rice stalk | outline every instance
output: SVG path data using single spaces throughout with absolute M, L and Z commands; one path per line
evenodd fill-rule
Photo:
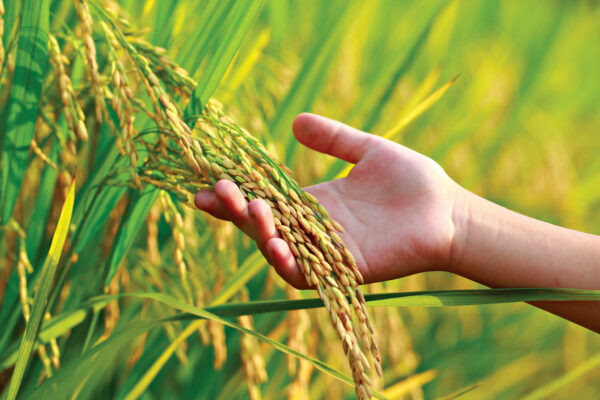
M 99 22 L 105 35 L 109 49 L 108 54 L 113 73 L 112 80 L 115 90 L 110 96 L 111 106 L 116 113 L 119 121 L 119 129 L 116 129 L 111 121 L 109 125 L 116 138 L 116 143 L 120 153 L 127 156 L 130 162 L 132 179 L 138 189 L 142 187 L 137 170 L 138 153 L 133 139 L 136 133 L 134 125 L 134 90 L 128 79 L 125 67 L 117 55 L 119 46 L 112 32 L 104 22 Z M 106 120 L 110 120 L 107 115 Z
M 65 119 L 70 130 L 80 141 L 88 141 L 88 136 L 87 129 L 85 125 L 85 116 L 77 101 L 69 76 L 66 72 L 65 66 L 69 63 L 68 58 L 62 54 L 58 43 L 54 35 L 50 34 L 48 46 L 50 63 L 55 68 L 56 72 L 62 105 L 62 109 Z
M 261 394 L 259 384 L 266 382 L 268 378 L 263 359 L 259 351 L 255 350 L 259 348 L 258 340 L 253 336 L 246 334 L 241 334 L 241 358 L 245 376 L 249 398 L 252 400 L 261 400 Z M 238 317 L 238 322 L 240 326 L 249 330 L 254 330 L 254 324 L 251 316 L 246 315 Z M 242 291 L 241 295 L 242 301 L 248 301 L 249 297 L 246 291 Z
M 186 340 L 183 340 L 177 347 L 175 353 L 179 361 L 183 365 L 187 365 L 188 361 L 187 352 L 188 346 Z M 167 323 L 163 325 L 166 335 L 168 339 L 171 343 L 175 341 L 179 335 L 179 333 L 176 328 L 174 323 Z
M 208 224 L 211 229 L 215 250 L 215 256 L 213 261 L 216 267 L 211 271 L 212 285 L 207 291 L 210 294 L 217 294 L 221 288 L 228 272 L 232 272 L 231 264 L 236 258 L 234 247 L 232 246 L 233 230 L 229 224 L 211 217 L 208 217 Z M 209 333 L 214 352 L 213 367 L 219 371 L 227 360 L 228 353 L 227 353 L 225 329 L 224 325 L 211 321 L 207 321 Z
M 191 287 L 194 304 L 198 307 L 203 308 L 206 306 L 207 294 L 210 292 L 210 288 L 205 279 L 202 279 L 198 274 L 200 267 L 194 263 L 194 257 L 188 257 L 186 263 L 190 271 L 188 277 Z M 180 231 L 185 235 L 187 242 L 187 246 L 191 248 L 197 248 L 198 244 L 194 241 L 197 227 L 195 224 L 194 215 L 189 209 L 182 209 L 183 223 Z M 198 332 L 204 346 L 211 344 L 210 337 L 207 324 L 198 324 Z
M 214 353 L 213 365 L 216 370 L 220 370 L 224 364 L 227 359 L 227 351 L 225 331 L 224 326 L 214 321 L 208 321 L 208 330 Z
M 109 338 L 113 332 L 119 320 L 120 316 L 120 310 L 118 301 L 114 300 L 107 304 L 107 305 L 104 309 L 104 331 L 101 337 L 99 338 L 98 343 L 103 341 Z M 111 295 L 120 294 L 119 279 L 113 279 L 109 285 L 107 292 L 107 294 Z
M 17 258 L 17 272 L 19 280 L 19 298 L 21 306 L 21 313 L 26 324 L 28 322 L 31 314 L 31 306 L 33 303 L 33 298 L 28 295 L 28 287 L 27 274 L 32 274 L 34 270 L 28 258 L 25 246 L 26 233 L 13 218 L 9 224 L 16 234 L 18 238 L 18 242 L 19 250 Z M 41 344 L 36 349 L 43 366 L 43 373 L 40 377 L 40 381 L 47 377 L 51 377 L 53 373 L 52 366 L 53 362 L 49 356 L 45 345 Z M 51 345 L 53 353 L 54 365 L 58 366 L 58 348 L 55 339 Z
M 32 151 L 41 161 L 49 166 L 54 170 L 58 170 L 56 163 L 49 159 L 49 157 L 42 151 L 34 137 L 30 143 L 30 147 Z
M 326 211 L 313 196 L 302 191 L 298 186 L 273 159 L 262 145 L 223 113 L 219 102 L 210 101 L 204 114 L 197 119 L 193 133 L 189 132 L 187 125 L 177 117 L 176 110 L 165 96 L 160 99 L 173 126 L 177 126 L 178 146 L 165 153 L 177 155 L 188 163 L 188 176 L 179 176 L 162 181 L 163 188 L 176 184 L 194 194 L 198 186 L 213 185 L 219 180 L 226 179 L 236 182 L 244 196 L 249 200 L 262 197 L 272 208 L 277 228 L 292 250 L 309 284 L 317 289 L 326 306 L 350 362 L 356 384 L 356 390 L 358 398 L 370 398 L 371 382 L 367 374 L 369 364 L 360 347 L 360 341 L 371 352 L 377 373 L 381 372 L 379 353 L 373 335 L 373 329 L 367 314 L 363 296 L 357 285 L 363 280 L 352 255 L 344 245 L 336 231 L 340 232 L 344 229 L 336 222 L 331 220 Z M 357 332 L 352 322 L 354 314 L 358 321 Z
M 111 211 L 108 220 L 106 232 L 102 245 L 103 251 L 106 257 L 110 257 L 111 248 L 114 246 L 115 239 L 127 206 L 127 197 L 123 197 L 117 204 L 115 208 Z M 108 339 L 115 329 L 121 315 L 121 311 L 117 300 L 112 300 L 104 309 L 104 331 L 98 342 L 98 343 Z M 119 278 L 124 274 L 121 269 L 110 282 L 106 291 L 107 294 L 120 294 Z
M 80 23 L 80 32 L 85 48 L 86 64 L 92 90 L 95 100 L 95 117 L 98 123 L 102 121 L 102 117 L 105 107 L 103 89 L 100 83 L 100 79 L 96 55 L 96 47 L 92 37 L 93 33 L 92 25 L 93 23 L 88 4 L 86 0 L 74 0 L 75 7 L 77 16 Z
M 186 300 L 189 303 L 193 305 L 194 301 L 190 285 L 190 281 L 188 275 L 188 268 L 184 259 L 185 241 L 183 231 L 183 220 L 181 215 L 167 194 L 164 191 L 159 198 L 162 208 L 163 214 L 167 222 L 171 227 L 173 237 L 175 244 L 174 253 L 173 257 L 179 273 Z
M 147 234 L 146 241 L 146 245 L 148 260 L 152 263 L 158 265 L 160 262 L 160 256 L 158 240 L 158 222 L 160 218 L 160 214 L 159 205 L 155 204 L 151 209 L 146 219 Z
M 182 96 L 185 100 L 191 95 L 198 82 L 189 76 L 187 71 L 168 58 L 166 55 L 166 49 L 160 47 L 154 46 L 140 38 L 135 38 L 129 41 L 139 53 L 147 59 L 151 68 L 160 80 L 166 85 L 170 92 Z
M 289 313 L 287 317 L 287 325 L 288 337 L 287 346 L 303 354 L 307 354 L 306 336 L 310 326 L 310 320 L 308 311 L 304 310 L 297 310 Z M 310 364 L 304 360 L 298 360 L 294 357 L 288 356 L 287 361 L 288 371 L 290 375 L 295 377 L 293 382 L 288 386 L 288 399 L 308 399 L 308 385 L 310 374 Z M 299 299 L 300 297 L 297 291 L 290 286 L 286 286 L 285 290 L 287 299 Z

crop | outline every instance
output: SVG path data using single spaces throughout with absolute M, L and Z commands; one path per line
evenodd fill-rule
M 315 287 L 324 303 L 350 362 L 359 398 L 370 398 L 370 380 L 367 373 L 369 365 L 359 346 L 359 339 L 351 322 L 353 318 L 352 306 L 359 322 L 360 339 L 373 355 L 377 372 L 381 375 L 380 356 L 373 336 L 374 332 L 368 316 L 364 298 L 358 286 L 363 280 L 352 255 L 336 232 L 343 232 L 343 228 L 335 221 L 330 219 L 326 211 L 312 195 L 303 191 L 281 166 L 276 163 L 264 147 L 230 118 L 224 115 L 220 104 L 210 100 L 205 115 L 197 119 L 194 131 L 188 132 L 183 124 L 178 147 L 179 151 L 159 147 L 150 153 L 158 155 L 167 154 L 171 162 L 177 167 L 176 160 L 185 160 L 186 165 L 171 170 L 166 167 L 161 170 L 168 179 L 154 178 L 162 188 L 169 188 L 176 193 L 183 183 L 196 181 L 210 186 L 220 179 L 227 179 L 237 183 L 246 199 L 263 198 L 272 209 L 276 227 L 289 245 L 308 283 Z M 185 171 L 186 166 L 191 176 L 174 174 L 174 182 L 170 182 L 168 178 L 172 171 Z M 146 168 L 149 172 L 159 171 L 160 158 Z M 198 187 L 192 186 L 190 192 L 194 194 Z
M 576 78 L 595 71 L 595 48 L 580 51 L 571 43 L 593 33 L 598 13 L 579 6 L 500 5 L 497 13 L 482 4 L 387 2 L 315 2 L 311 8 L 285 1 L 157 1 L 27 0 L 0 3 L 0 325 L 0 393 L 10 398 L 278 398 L 340 398 L 354 394 L 360 398 L 433 398 L 459 392 L 477 397 L 538 398 L 546 393 L 575 392 L 594 399 L 596 388 L 575 381 L 595 378 L 597 338 L 525 305 L 482 306 L 488 304 L 533 300 L 590 300 L 599 297 L 594 291 L 489 291 L 456 278 L 433 274 L 359 287 L 363 280 L 339 235 L 342 228 L 300 185 L 344 175 L 349 166 L 305 151 L 293 141 L 289 125 L 298 112 L 312 110 L 396 140 L 436 158 L 460 184 L 518 210 L 580 229 L 597 230 L 597 142 L 591 133 L 598 125 L 596 85 Z M 271 206 L 278 231 L 289 244 L 305 276 L 316 290 L 296 291 L 279 279 L 249 240 L 229 225 L 194 210 L 189 199 L 199 190 L 211 188 L 219 178 L 234 181 L 247 199 L 262 198 Z M 518 27 L 530 14 L 540 15 L 540 25 L 530 32 Z M 503 33 L 507 25 L 525 39 L 512 43 Z M 66 238 L 63 246 L 50 246 L 59 233 Z M 578 143 L 569 141 L 571 132 L 578 132 Z M 568 75 L 570 87 L 560 85 Z M 476 307 L 433 308 L 448 305 Z

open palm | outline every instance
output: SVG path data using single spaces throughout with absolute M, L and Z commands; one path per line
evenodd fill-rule
M 294 132 L 297 139 L 308 147 L 355 164 L 347 177 L 304 188 L 317 197 L 334 219 L 341 223 L 345 230 L 341 237 L 354 255 L 366 282 L 383 281 L 428 270 L 445 268 L 450 258 L 454 233 L 452 217 L 458 187 L 434 161 L 405 147 L 326 118 L 310 114 L 302 114 L 294 121 Z M 307 285 L 288 246 L 279 236 L 274 226 L 270 208 L 263 200 L 255 200 L 248 204 L 233 182 L 219 181 L 213 192 L 205 191 L 196 195 L 196 206 L 217 217 L 230 220 L 255 240 L 261 250 L 283 278 L 296 287 L 303 288 Z

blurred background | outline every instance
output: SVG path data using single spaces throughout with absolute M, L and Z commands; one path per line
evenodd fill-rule
M 214 94 L 234 118 L 287 163 L 303 186 L 344 175 L 348 165 L 305 149 L 294 141 L 290 126 L 297 113 L 311 111 L 388 138 L 434 158 L 461 186 L 510 209 L 559 225 L 600 235 L 600 5 L 597 1 L 469 0 L 439 1 L 356 0 L 305 1 L 265 0 Z M 378 389 L 390 398 L 436 399 L 471 388 L 461 399 L 600 399 L 600 336 L 524 303 L 487 306 L 428 308 L 371 308 L 384 361 L 384 386 Z M 354 389 L 302 362 L 291 361 L 264 343 L 243 342 L 238 331 L 209 323 L 202 343 L 196 334 L 173 344 L 186 326 L 180 321 L 142 335 L 124 347 L 110 347 L 115 354 L 79 394 L 91 398 L 123 398 L 137 384 L 159 356 L 169 354 L 139 398 L 256 399 L 353 398 Z M 124 258 L 113 266 L 111 246 L 127 203 L 116 198 L 113 211 L 107 212 L 89 232 L 102 234 L 102 247 L 96 239 L 78 248 L 85 258 L 73 261 L 57 311 L 69 310 L 95 294 L 126 292 L 160 292 L 184 299 L 174 260 L 170 219 L 159 203 L 148 213 L 133 242 L 119 254 Z M 183 216 L 186 249 L 184 254 L 194 289 L 203 290 L 197 305 L 209 304 L 237 270 L 253 270 L 246 286 L 227 298 L 237 301 L 314 297 L 314 293 L 291 290 L 257 255 L 254 244 L 231 226 L 177 205 Z M 244 2 L 229 0 L 123 0 L 118 2 L 139 36 L 160 47 L 196 80 L 203 80 L 218 54 L 219 41 L 231 40 L 225 28 L 236 21 L 233 10 Z M 241 323 L 347 373 L 349 367 L 323 309 L 260 315 Z M 123 299 L 104 310 L 97 326 L 88 319 L 59 340 L 64 365 L 75 365 L 90 336 L 102 340 L 134 320 L 171 315 L 167 308 Z M 479 288 L 478 284 L 437 271 L 364 287 L 367 292 Z M 66 31 L 76 18 L 70 2 L 51 2 L 51 30 Z M 105 276 L 91 265 L 119 267 L 109 287 L 99 291 Z M 82 146 L 79 171 L 84 171 L 94 149 Z M 42 368 L 38 361 L 27 379 L 34 387 Z M 0 343 L 9 343 L 9 333 L 0 335 Z M 115 2 L 105 1 L 106 9 L 116 9 Z

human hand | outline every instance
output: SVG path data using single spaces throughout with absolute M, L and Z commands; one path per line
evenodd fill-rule
M 334 219 L 341 223 L 345 230 L 340 236 L 354 256 L 365 282 L 383 281 L 429 270 L 443 270 L 449 267 L 456 227 L 452 217 L 460 189 L 434 161 L 401 145 L 355 129 L 336 121 L 311 114 L 301 114 L 294 120 L 293 131 L 298 141 L 310 148 L 355 164 L 347 177 L 304 188 L 316 197 Z M 248 203 L 233 182 L 224 180 L 217 183 L 213 191 L 200 191 L 195 198 L 196 206 L 218 218 L 231 221 L 256 241 L 260 250 L 286 281 L 298 288 L 309 287 L 290 250 L 275 228 L 270 207 L 262 200 L 256 199 Z

